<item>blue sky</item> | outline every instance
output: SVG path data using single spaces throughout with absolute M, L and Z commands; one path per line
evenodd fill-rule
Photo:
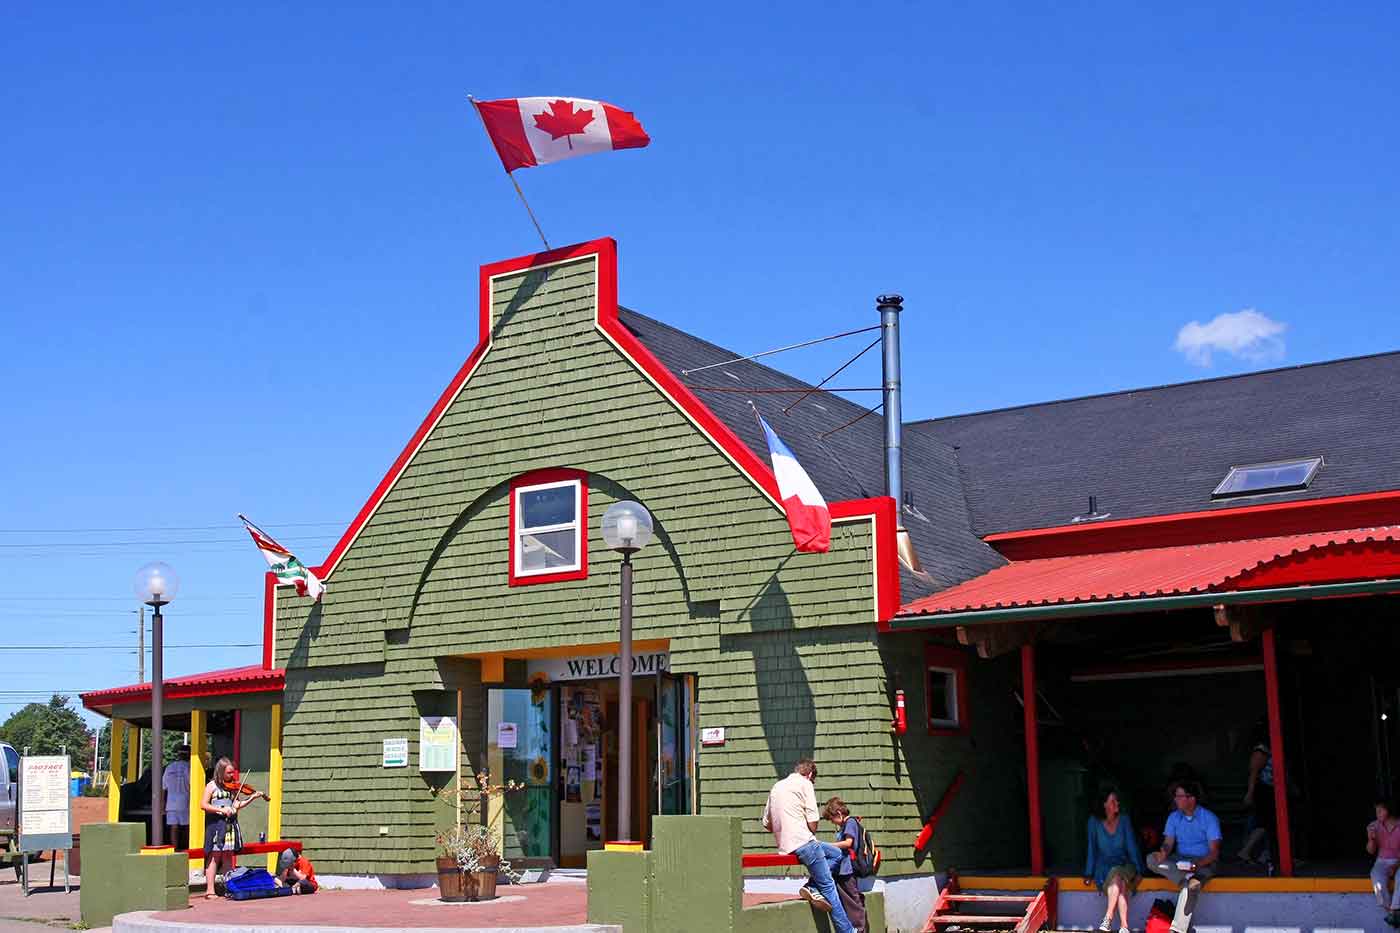
M 0 498 L 0 645 L 134 643 L 130 577 L 145 560 L 169 560 L 185 582 L 167 618 L 170 644 L 256 642 L 262 562 L 232 518 L 243 510 L 310 562 L 319 562 L 471 347 L 478 265 L 536 249 L 535 236 L 465 98 L 561 94 L 602 99 L 636 112 L 653 138 L 652 147 L 523 171 L 517 176 L 556 245 L 609 234 L 619 240 L 623 303 L 745 353 L 874 322 L 873 296 L 892 289 L 905 294 L 906 417 L 932 416 L 1400 348 L 1400 182 L 1396 181 L 1399 11 L 1391 4 L 859 4 L 837 15 L 816 4 L 651 4 L 244 5 L 216 12 L 185 6 L 26 5 L 9 10 L 0 37 L 3 215 L 0 231 L 0 419 L 7 475 Z M 90 689 L 134 680 L 134 653 L 22 651 L 0 648 L 4 690 Z M 170 650 L 171 674 L 256 661 L 256 648 Z M 848 342 L 776 358 L 784 369 L 817 380 L 863 344 Z M 874 385 L 877 370 L 862 361 L 843 385 Z M 1 695 L 0 717 L 23 698 Z

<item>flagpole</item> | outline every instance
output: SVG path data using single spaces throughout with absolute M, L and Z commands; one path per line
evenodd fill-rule
M 517 181 L 511 172 L 507 171 L 506 173 L 538 234 L 546 250 L 551 249 L 543 230 Z M 481 113 L 478 102 L 470 93 L 468 98 L 487 132 L 490 139 L 490 132 Z

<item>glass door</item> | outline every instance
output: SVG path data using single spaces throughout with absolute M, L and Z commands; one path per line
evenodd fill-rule
M 694 691 L 694 675 L 673 675 L 663 670 L 657 673 L 656 742 L 653 775 L 655 813 L 667 815 L 694 813 L 693 709 Z
M 514 781 L 524 784 L 524 790 L 509 793 L 492 801 L 485 816 L 487 824 L 500 841 L 506 857 L 526 864 L 552 862 L 557 834 L 554 817 L 557 810 L 555 796 L 555 703 L 551 702 L 551 691 L 549 687 L 517 689 L 492 687 L 487 692 L 487 738 L 486 760 L 492 784 L 501 784 Z

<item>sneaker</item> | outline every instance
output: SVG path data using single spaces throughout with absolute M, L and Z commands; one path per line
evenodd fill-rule
M 1400 912 L 1394 911 L 1388 911 L 1384 919 L 1385 923 L 1393 927 L 1400 927 Z
M 1099 933 L 1112 933 L 1112 923 L 1109 918 L 1105 918 L 1098 927 Z
M 832 907 L 828 900 L 819 892 L 807 886 L 803 886 L 799 892 L 800 897 L 806 900 L 814 907 L 824 912 L 828 913 L 832 912 Z

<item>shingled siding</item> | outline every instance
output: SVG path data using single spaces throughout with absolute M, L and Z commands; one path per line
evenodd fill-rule
M 879 827 L 894 778 L 895 748 L 888 733 L 889 709 L 873 617 L 872 542 L 869 523 L 837 524 L 830 554 L 795 554 L 783 514 L 594 328 L 595 272 L 592 258 L 496 280 L 493 347 L 335 570 L 319 607 L 283 589 L 277 599 L 276 664 L 286 666 L 284 833 L 315 847 L 322 872 L 424 873 L 434 857 L 433 830 L 447 809 L 433 802 L 432 781 L 416 771 L 418 716 L 442 711 L 462 687 L 464 768 L 471 768 L 482 744 L 479 667 L 449 656 L 616 640 L 618 557 L 604 547 L 598 530 L 602 513 L 615 500 L 633 497 L 656 517 L 656 540 L 636 559 L 636 638 L 670 640 L 673 670 L 698 674 L 702 725 L 726 726 L 727 745 L 700 752 L 703 812 L 737 814 L 754 820 L 745 844 L 758 851 L 771 846 L 755 822 L 768 786 L 800 755 L 814 752 L 822 761 L 820 792 L 846 795 Z M 525 471 L 553 467 L 584 469 L 589 475 L 589 576 L 586 580 L 508 587 L 508 480 Z M 381 740 L 398 735 L 410 738 L 410 768 L 381 769 Z

